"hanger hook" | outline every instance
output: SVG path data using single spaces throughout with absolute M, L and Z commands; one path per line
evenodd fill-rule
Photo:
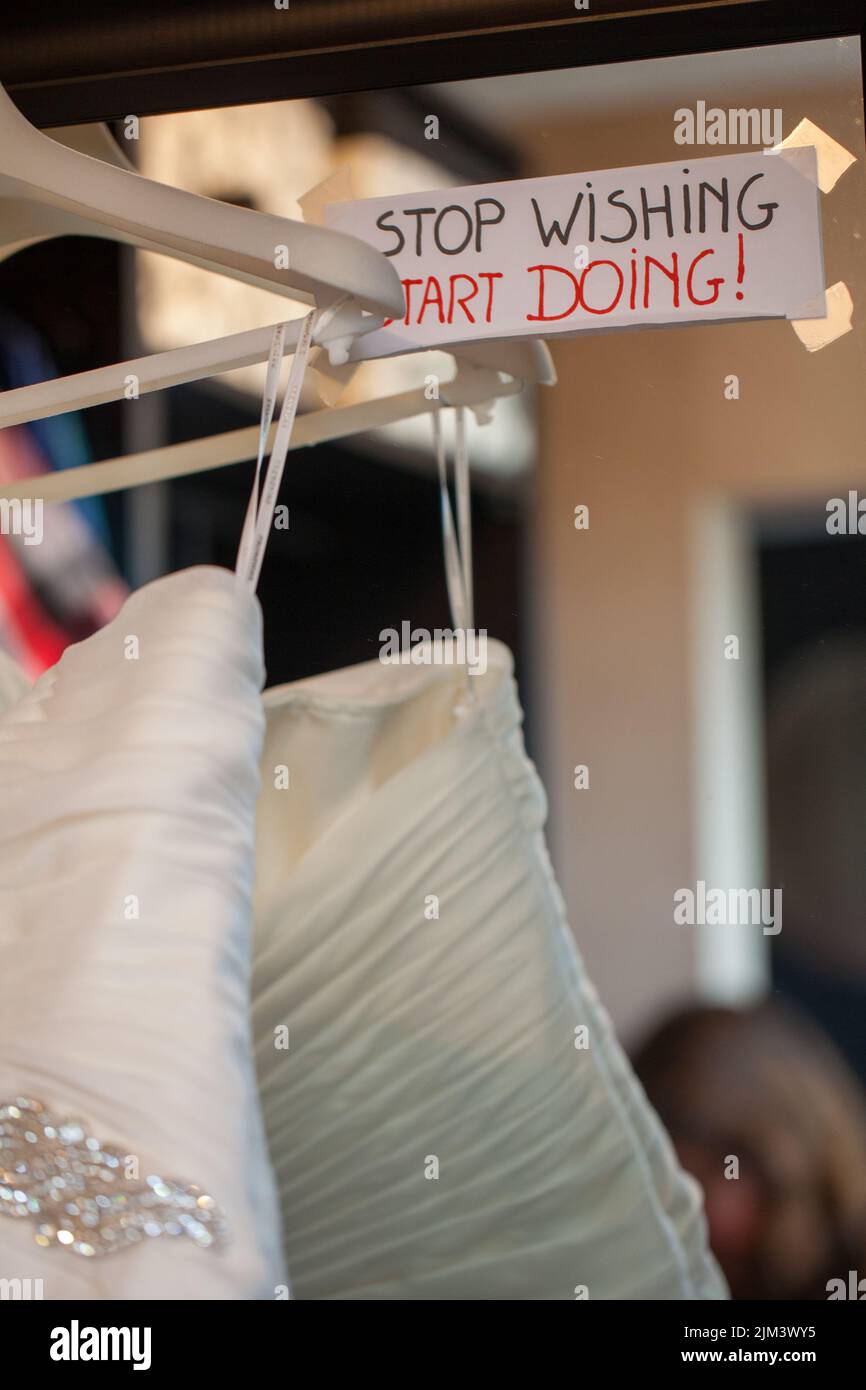
M 348 363 L 352 346 L 358 331 L 359 317 L 359 310 L 351 295 L 345 294 L 317 311 L 314 334 L 316 342 L 325 347 L 332 367 L 342 367 Z M 323 345 L 321 339 L 322 332 L 334 319 L 338 319 L 338 325 L 349 330 L 331 338 Z M 360 321 L 367 317 L 360 310 Z M 345 323 L 339 323 L 341 315 Z

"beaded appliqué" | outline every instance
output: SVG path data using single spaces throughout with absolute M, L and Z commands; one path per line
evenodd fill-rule
M 35 1241 L 42 1247 L 60 1246 L 87 1258 L 125 1250 L 151 1236 L 187 1236 L 202 1248 L 212 1247 L 226 1235 L 223 1215 L 214 1200 L 198 1188 L 154 1175 L 132 1180 L 124 1174 L 124 1155 L 88 1134 L 79 1122 L 53 1115 L 37 1100 L 19 1097 L 12 1101 L 0 1101 L 0 1215 L 32 1219 L 36 1224 Z

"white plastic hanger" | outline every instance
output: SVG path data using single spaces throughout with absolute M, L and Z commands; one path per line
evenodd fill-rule
M 173 349 L 0 393 L 0 428 L 123 399 L 133 382 L 136 395 L 214 376 L 267 359 L 275 326 L 271 325 L 177 349 Z M 535 340 L 503 340 L 443 346 L 442 350 L 469 364 L 493 368 L 535 384 L 551 384 L 556 379 L 548 349 Z M 354 334 L 364 332 L 369 319 L 348 303 L 337 308 L 314 339 L 339 349 L 334 355 L 342 362 Z M 286 343 L 289 353 L 296 343 L 303 319 L 299 318 L 287 324 Z
M 79 234 L 81 227 L 76 217 L 59 207 L 27 201 L 19 197 L 0 198 L 0 262 L 31 245 L 59 236 Z M 206 374 L 216 374 L 259 360 L 257 354 L 271 330 L 265 329 L 252 340 L 249 335 L 224 339 L 225 348 L 199 354 L 195 344 L 188 360 L 182 352 L 164 362 L 160 369 L 156 355 L 152 358 L 153 371 L 145 371 L 145 391 L 200 378 L 199 365 L 204 366 Z M 51 140 L 139 177 L 137 170 L 104 123 L 52 128 Z M 110 376 L 105 378 L 104 395 L 77 402 L 71 382 L 60 379 L 46 384 L 45 395 L 34 393 L 26 399 L 26 408 L 34 414 L 14 416 L 14 402 L 9 401 L 10 419 L 0 418 L 0 424 L 12 424 L 111 399 Z M 334 369 L 334 364 L 316 347 L 309 362 L 316 369 L 312 397 L 318 403 L 332 403 L 353 374 L 354 368 Z M 122 365 L 113 375 L 125 384 L 134 365 Z M 338 362 L 342 360 L 337 336 L 329 337 L 330 352 Z M 366 331 L 357 312 L 352 321 L 360 331 Z M 104 236 L 110 235 L 110 227 L 92 229 Z M 219 267 L 221 273 L 233 277 L 232 267 Z
M 346 294 L 373 316 L 399 316 L 403 311 L 403 291 L 394 267 L 382 254 L 359 239 L 325 228 L 231 205 L 149 180 L 126 166 L 122 153 L 111 163 L 58 142 L 35 128 L 18 110 L 0 86 L 0 200 L 8 202 L 2 214 L 6 254 L 32 241 L 59 234 L 95 235 L 157 251 L 303 301 L 325 305 Z M 276 268 L 281 260 L 288 259 L 288 269 Z M 378 326 L 373 318 L 366 327 Z
M 57 236 L 78 234 L 76 219 L 57 207 L 26 201 L 17 196 L 4 198 L 0 203 L 0 261 L 33 244 Z M 101 122 L 85 125 L 53 128 L 48 138 L 91 157 L 134 173 L 138 172 L 122 150 L 106 125 Z
M 0 393 L 0 428 L 76 410 L 89 408 L 128 396 L 134 383 L 134 396 L 213 376 L 267 359 L 273 332 L 273 325 L 175 349 L 167 350 L 103 367 L 52 379 Z M 321 330 L 321 340 L 339 345 L 348 344 L 355 333 L 363 333 L 370 319 L 350 303 L 339 306 Z M 287 326 L 287 346 L 289 350 L 296 344 L 303 318 L 298 318 Z
M 3 484 L 0 490 L 4 499 L 29 498 L 53 502 L 78 499 L 190 475 L 256 458 L 260 426 L 253 425 L 228 432 Z M 438 399 L 431 399 L 424 387 L 347 406 L 323 408 L 297 417 L 290 445 L 292 450 L 359 434 L 449 406 L 463 406 L 482 411 L 497 399 L 520 392 L 525 381 L 516 375 L 505 381 L 496 369 L 459 362 L 455 378 L 440 385 Z M 523 344 L 537 364 L 537 373 L 528 379 L 548 385 L 556 381 L 546 345 L 532 341 Z M 274 426 L 267 447 L 273 443 Z
M 367 289 L 351 298 L 358 282 L 346 272 L 346 252 L 362 276 L 375 265 L 374 292 L 391 296 L 384 305 L 389 316 L 402 313 L 402 288 L 388 260 L 361 241 L 327 229 L 237 208 L 144 179 L 132 166 L 105 127 L 63 129 L 50 139 L 30 125 L 0 88 L 0 260 L 31 243 L 56 235 L 91 234 L 131 242 L 297 298 L 315 298 L 315 290 L 332 306 L 317 330 L 317 341 L 325 344 L 337 378 L 348 358 L 364 359 L 359 337 L 381 324 L 383 301 L 373 299 Z M 133 381 L 135 395 L 219 374 L 268 358 L 274 330 L 270 326 L 0 393 L 0 428 L 124 397 Z M 55 500 L 103 492 L 245 460 L 256 454 L 255 430 L 241 430 L 46 476 L 41 496 Z M 446 346 L 462 369 L 443 391 L 470 391 L 473 406 L 498 395 L 509 394 L 523 383 L 552 384 L 556 377 L 547 347 L 539 341 L 501 340 Z M 317 411 L 301 418 L 293 447 L 364 431 L 438 407 L 420 390 L 338 410 Z M 273 252 L 277 244 L 287 245 L 292 271 L 275 271 Z M 267 244 L 266 260 L 251 273 L 250 246 L 260 249 Z M 286 347 L 295 346 L 303 319 L 287 325 Z M 329 269 L 338 250 L 344 273 L 332 283 Z M 87 189 L 88 203 L 68 196 L 72 185 Z M 301 280 L 292 246 L 302 251 Z M 14 497 L 19 485 L 8 485 L 3 495 Z M 513 383 L 505 387 L 498 372 L 508 373 Z M 210 235 L 198 238 L 205 218 Z M 328 277 L 322 276 L 322 258 L 328 265 Z M 35 479 L 23 491 L 33 496 Z M 214 214 L 221 224 L 214 239 Z
M 134 379 L 137 394 L 218 375 L 267 359 L 274 326 L 269 326 L 178 349 L 174 349 L 0 394 L 0 428 L 123 398 Z M 0 261 L 29 244 L 54 236 L 85 233 L 113 237 L 111 223 L 83 226 L 79 215 L 56 202 L 32 202 L 19 191 L 11 196 L 0 197 Z M 178 191 L 142 178 L 104 125 L 56 129 L 50 138 L 35 130 L 20 114 L 0 87 L 0 140 L 3 135 L 4 110 L 42 142 L 99 164 L 103 163 L 150 190 Z M 555 378 L 548 353 L 518 339 L 447 346 L 441 349 L 470 364 L 492 367 L 530 382 L 551 383 Z M 315 341 L 327 345 L 331 368 L 342 368 L 354 339 L 352 367 L 342 375 L 343 384 L 364 355 L 359 337 L 379 324 L 379 317 L 364 316 L 352 302 L 343 305 L 319 331 Z M 243 280 L 250 277 L 232 264 L 215 264 L 203 256 L 178 253 L 173 241 L 156 243 L 137 236 L 129 239 L 139 246 L 168 253 Z M 209 211 L 214 208 L 246 212 L 191 194 L 182 194 Z M 295 344 L 301 319 L 288 328 L 287 347 Z M 291 229 L 306 228 L 307 224 L 270 220 Z M 307 229 L 328 238 L 334 234 L 314 224 Z M 330 372 L 327 362 L 314 362 L 319 372 Z M 339 234 L 343 242 L 356 240 Z M 0 172 L 0 194 L 5 188 Z

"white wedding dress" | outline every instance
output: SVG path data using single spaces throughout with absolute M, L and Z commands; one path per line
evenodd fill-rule
M 253 1014 L 263 1111 L 282 1204 L 285 1241 L 297 1298 L 514 1300 L 723 1298 L 725 1289 L 707 1248 L 699 1191 L 681 1169 L 628 1064 L 576 953 L 542 837 L 546 798 L 523 748 L 510 653 L 499 643 L 489 642 L 487 674 L 470 678 L 478 699 L 461 717 L 452 713 L 462 687 L 454 667 L 370 663 L 265 692 L 267 726 L 259 807 Z M 289 1048 L 274 1045 L 281 1029 L 289 1029 Z
M 47 1298 L 273 1298 L 284 1282 L 273 1170 L 295 1297 L 314 1299 L 724 1299 L 725 1287 L 708 1249 L 698 1189 L 683 1173 L 615 1038 L 572 944 L 542 838 L 544 795 L 523 750 L 509 654 L 496 643 L 470 709 L 454 714 L 459 682 L 453 667 L 364 665 L 267 692 L 262 706 L 261 616 L 256 598 L 229 572 L 203 567 L 167 577 L 137 592 L 107 629 L 75 647 L 0 719 L 0 1102 L 32 1096 L 140 1162 L 140 1173 L 199 1186 L 219 1205 L 229 1235 L 206 1250 L 164 1212 L 135 1248 L 108 1259 L 33 1241 L 42 1216 L 0 1205 L 0 1277 L 42 1277 Z M 264 714 L 267 720 L 257 821 L 252 1033 L 249 1003 L 253 825 Z
M 273 1298 L 285 1279 L 270 1164 L 267 1160 L 252 1066 L 249 990 L 255 804 L 263 727 L 261 621 L 259 603 L 228 571 L 202 567 L 169 576 L 135 593 L 108 627 L 67 651 L 0 719 L 0 1104 L 31 1097 L 113 1149 L 123 1162 L 68 1193 L 79 1212 L 70 1216 L 60 1190 L 41 1200 L 33 1138 L 43 1139 L 34 1119 L 0 1117 L 0 1278 L 41 1280 L 44 1298 Z M 150 1207 L 149 1230 L 132 1220 L 113 1235 L 122 1252 L 107 1257 L 79 1253 L 111 1226 L 112 1207 L 95 1209 L 92 1239 L 81 1226 L 88 1189 L 134 1206 L 127 1193 L 150 1177 L 196 1184 L 221 1207 L 229 1234 L 214 1248 L 202 1248 L 172 1212 Z M 65 1220 L 85 1238 L 66 1242 Z M 43 1207 L 31 1214 L 15 1192 Z M 120 1181 L 127 1168 L 140 1182 Z

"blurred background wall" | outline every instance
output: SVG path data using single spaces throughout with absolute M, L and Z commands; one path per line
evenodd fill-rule
M 673 892 L 700 879 L 717 886 L 782 886 L 769 861 L 765 774 L 765 657 L 774 635 L 765 631 L 761 589 L 762 551 L 780 540 L 795 549 L 813 542 L 832 565 L 843 547 L 848 558 L 828 606 L 825 632 L 815 633 L 804 591 L 792 582 L 786 610 L 794 632 L 802 625 L 803 659 L 837 629 L 864 630 L 844 609 L 845 589 L 858 594 L 860 616 L 866 612 L 862 539 L 826 537 L 826 500 L 866 486 L 866 340 L 860 307 L 866 291 L 862 109 L 858 44 L 836 41 L 706 55 L 547 76 L 465 84 L 450 89 L 518 139 L 525 173 L 542 175 L 726 153 L 727 147 L 682 147 L 674 143 L 674 111 L 697 106 L 781 108 L 785 136 L 806 115 L 859 159 L 822 201 L 827 285 L 844 279 L 854 299 L 854 330 L 821 351 L 808 353 L 788 323 L 776 321 L 585 335 L 552 344 L 560 384 L 538 395 L 539 452 L 532 485 L 528 644 L 538 751 L 550 801 L 552 850 L 581 950 L 617 1025 L 631 1037 L 674 1000 L 692 996 L 736 1002 L 756 997 L 770 986 L 770 953 L 796 929 L 793 900 L 778 941 L 753 928 L 688 928 L 673 923 Z M 847 856 L 863 863 L 862 825 L 851 810 L 841 832 Z M 828 829 L 807 799 L 797 811 L 813 828 L 813 852 Z M 740 636 L 740 660 L 725 660 L 724 637 Z M 590 529 L 574 530 L 574 507 L 590 507 Z M 589 767 L 589 790 L 574 790 L 576 764 Z M 725 383 L 736 375 L 740 399 L 725 399 Z M 857 902 L 857 937 L 863 926 L 863 896 Z

